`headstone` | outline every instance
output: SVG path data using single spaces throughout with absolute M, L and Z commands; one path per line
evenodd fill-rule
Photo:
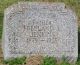
M 42 54 L 44 56 L 48 55 L 49 56 L 53 56 L 58 58 L 62 58 L 64 56 L 68 59 L 66 60 L 75 61 L 76 61 L 78 56 L 78 35 L 77 22 L 77 18 L 75 14 L 71 9 L 67 8 L 66 8 L 64 3 L 49 3 L 27 2 L 21 2 L 17 4 L 15 4 L 7 8 L 4 13 L 4 19 L 3 40 L 3 47 L 4 59 L 11 58 L 11 57 L 24 56 L 24 55 L 29 56 L 34 55 L 38 53 L 38 54 Z

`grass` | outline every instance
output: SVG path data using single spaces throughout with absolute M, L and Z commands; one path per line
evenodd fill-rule
M 56 59 L 54 57 L 50 57 L 46 56 L 47 57 L 44 57 L 42 65 L 56 65 L 57 63 Z
M 27 59 L 26 57 L 18 57 L 16 58 L 8 59 L 3 61 L 4 64 L 11 65 L 23 65 L 27 64 L 26 58 Z M 45 56 L 47 57 L 43 57 L 43 63 L 42 61 L 41 65 L 58 65 L 58 62 L 57 62 L 56 58 L 52 57 Z M 59 65 L 74 65 L 72 64 L 67 61 L 63 59 L 62 58 L 62 61 Z M 75 65 L 80 65 L 80 60 L 78 60 Z M 36 65 L 37 61 L 35 64 Z M 40 61 L 39 59 L 38 61 Z M 42 59 L 41 58 L 41 60 L 42 60 Z M 31 60 L 31 62 L 32 62 L 32 61 Z M 34 60 L 34 62 L 35 62 L 35 61 Z
M 8 59 L 3 61 L 3 64 L 12 65 L 18 65 L 25 64 L 26 58 L 27 57 L 16 57 L 18 58 L 14 58 Z

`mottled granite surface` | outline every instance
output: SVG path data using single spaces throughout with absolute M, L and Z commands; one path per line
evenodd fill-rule
M 4 59 L 10 58 L 11 57 L 24 56 L 24 55 L 28 56 L 36 54 L 42 54 L 43 56 L 47 55 L 49 56 L 53 56 L 58 58 L 62 58 L 62 56 L 68 57 L 67 58 L 67 60 L 72 61 L 76 61 L 76 60 L 78 56 L 78 35 L 77 30 L 78 32 L 77 25 L 77 18 L 75 14 L 71 9 L 67 8 L 65 8 L 65 4 L 63 3 L 43 3 L 31 2 L 27 2 L 25 3 L 21 2 L 17 4 L 15 4 L 7 8 L 4 13 L 4 22 L 3 39 L 3 45 Z

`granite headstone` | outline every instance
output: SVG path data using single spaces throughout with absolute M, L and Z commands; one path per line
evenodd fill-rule
M 49 3 L 27 2 L 20 2 L 17 4 L 15 4 L 7 8 L 4 13 L 4 19 L 3 40 L 3 47 L 4 59 L 10 58 L 13 57 L 22 56 L 26 55 L 27 56 L 34 55 L 38 53 L 38 54 L 42 54 L 44 56 L 48 55 L 49 56 L 53 56 L 58 58 L 62 58 L 62 56 L 64 56 L 70 61 L 76 61 L 78 56 L 78 34 L 77 23 L 77 19 L 76 15 L 71 9 L 67 8 L 66 8 L 64 3 Z

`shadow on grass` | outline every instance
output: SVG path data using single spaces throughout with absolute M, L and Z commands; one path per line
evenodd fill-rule
M 79 27 L 78 36 L 78 54 L 79 54 L 78 58 L 80 59 L 80 29 Z

